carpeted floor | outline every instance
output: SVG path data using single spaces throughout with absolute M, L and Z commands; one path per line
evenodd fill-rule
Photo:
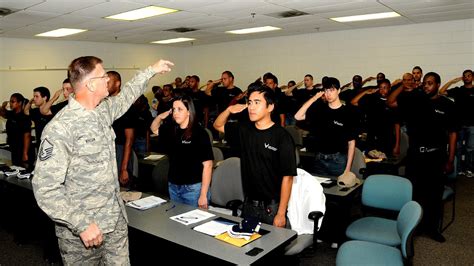
M 459 177 L 457 184 L 456 213 L 456 221 L 443 233 L 447 240 L 445 243 L 438 243 L 424 236 L 418 236 L 415 240 L 415 250 L 414 265 L 474 265 L 474 206 L 473 202 L 474 198 L 474 178 Z M 53 265 L 43 259 L 43 251 L 42 242 L 38 239 L 30 239 L 19 245 L 16 243 L 11 231 L 0 225 L 0 265 Z M 337 250 L 330 248 L 329 244 L 325 243 L 319 243 L 316 252 L 309 250 L 302 253 L 299 258 L 300 265 L 334 265 Z M 448 219 L 451 212 L 451 202 L 445 205 L 445 219 Z M 3 214 L 1 219 L 5 219 L 6 214 Z

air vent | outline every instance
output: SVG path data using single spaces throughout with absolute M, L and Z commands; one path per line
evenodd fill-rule
M 198 30 L 199 29 L 184 27 L 177 27 L 179 28 L 174 28 L 165 30 L 165 31 L 169 31 L 182 33 L 194 31 Z
M 267 14 L 265 15 L 277 18 L 288 18 L 301 16 L 310 14 L 302 11 L 294 10 L 290 10 L 288 11 L 276 13 Z
M 10 10 L 12 9 L 5 8 L 1 8 L 0 6 L 0 17 L 2 17 L 6 16 L 15 12 L 15 11 Z

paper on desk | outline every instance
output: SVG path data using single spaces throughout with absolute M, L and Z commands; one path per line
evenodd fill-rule
M 170 217 L 170 220 L 171 219 L 182 224 L 187 225 L 194 224 L 202 221 L 215 216 L 214 214 L 210 213 L 197 209 L 190 211 L 174 216 Z
M 144 198 L 133 201 L 127 202 L 126 204 L 127 206 L 141 210 L 145 210 L 166 202 L 166 200 L 156 196 L 149 196 Z
M 192 228 L 196 231 L 212 236 L 216 236 L 226 232 L 234 225 L 237 223 L 234 223 L 222 221 L 213 220 Z
M 329 183 L 331 182 L 331 178 L 324 177 L 314 176 L 317 180 L 319 183 Z
M 165 156 L 166 155 L 158 154 L 152 154 L 144 158 L 146 160 L 158 160 Z

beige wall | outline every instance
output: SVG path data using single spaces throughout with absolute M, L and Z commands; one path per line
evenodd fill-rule
M 0 38 L 0 99 L 7 100 L 11 93 L 18 91 L 31 98 L 33 88 L 42 85 L 47 86 L 52 91 L 58 89 L 66 75 L 66 71 L 5 71 L 6 68 L 23 69 L 66 68 L 70 61 L 78 56 L 95 55 L 103 59 L 107 68 L 145 67 L 158 58 L 168 58 L 177 64 L 172 73 L 160 78 L 154 78 L 149 86 L 173 81 L 174 77 L 189 74 L 198 74 L 202 81 L 219 78 L 222 70 L 231 70 L 236 77 L 236 85 L 244 89 L 247 85 L 267 71 L 271 71 L 279 77 L 281 85 L 291 79 L 301 80 L 305 74 L 311 73 L 318 82 L 324 75 L 336 76 L 343 83 L 348 82 L 355 73 L 366 77 L 382 71 L 392 80 L 400 77 L 402 73 L 409 71 L 416 65 L 420 65 L 425 72 L 436 71 L 441 75 L 443 82 L 460 75 L 465 68 L 474 68 L 474 19 L 466 20 L 342 31 L 301 35 L 180 48 L 164 46 L 43 40 Z M 125 80 L 131 78 L 134 72 L 130 70 L 119 70 Z
M 86 55 L 92 55 L 97 56 L 104 60 L 104 67 L 111 69 L 118 68 L 117 70 L 122 76 L 123 81 L 129 80 L 137 70 L 125 70 L 120 68 L 143 68 L 153 63 L 160 58 L 167 58 L 174 61 L 182 62 L 180 48 L 162 46 L 146 45 L 122 44 L 45 40 L 0 38 L 0 100 L 7 100 L 12 93 L 19 92 L 28 97 L 32 97 L 32 89 L 39 86 L 45 86 L 49 88 L 52 94 L 60 88 L 62 82 L 67 76 L 66 70 L 69 63 L 75 58 Z M 174 74 L 168 74 L 164 76 L 152 79 L 149 86 L 174 80 Z M 176 73 L 183 72 L 184 68 L 182 64 L 176 64 Z M 60 69 L 51 71 L 43 69 Z M 16 71 L 27 69 L 30 71 Z

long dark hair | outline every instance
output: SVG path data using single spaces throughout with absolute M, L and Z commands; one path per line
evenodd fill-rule
M 187 140 L 191 139 L 192 135 L 192 131 L 195 125 L 196 121 L 196 114 L 195 107 L 193 101 L 191 97 L 185 94 L 179 94 L 174 96 L 174 101 L 181 101 L 187 109 L 189 112 L 189 121 L 187 126 L 183 134 L 183 140 Z M 175 132 L 177 128 L 178 127 L 176 127 Z

